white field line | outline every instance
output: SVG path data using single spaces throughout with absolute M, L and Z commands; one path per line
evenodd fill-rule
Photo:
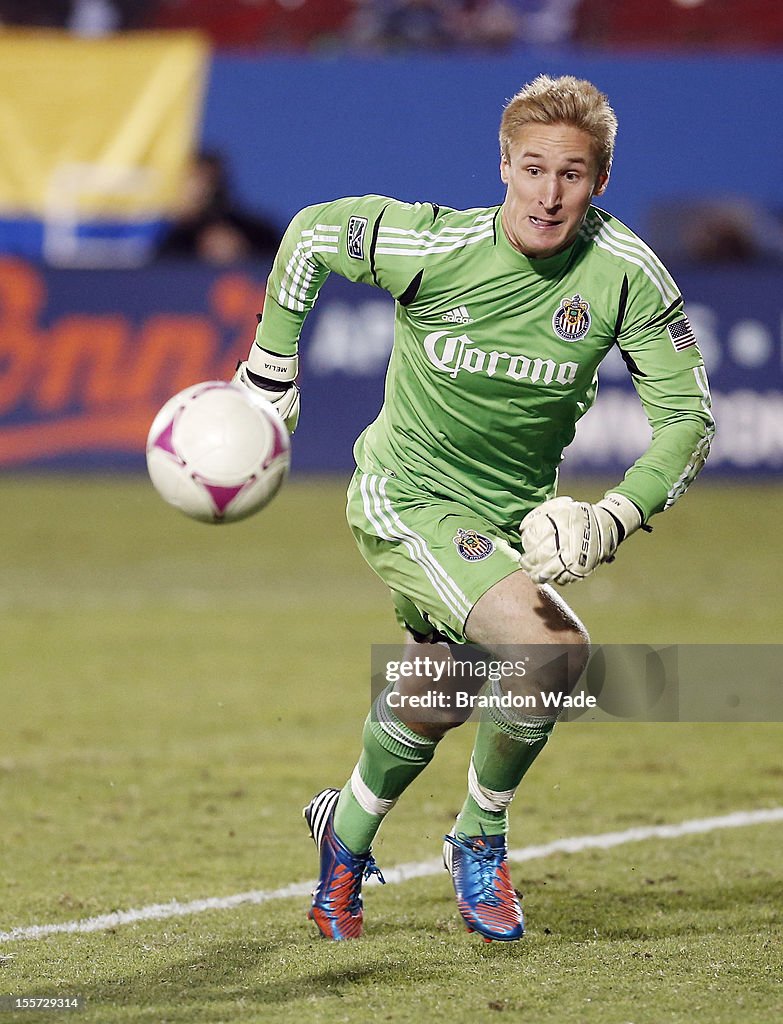
M 309 896 L 313 882 L 290 884 L 274 890 L 259 890 L 222 897 L 212 897 L 186 902 L 173 901 L 68 922 L 17 927 L 0 934 L 0 942 L 45 938 L 50 935 L 93 932 L 151 920 L 162 920 L 193 915 L 216 910 L 227 910 L 241 905 L 260 904 L 289 898 Z M 688 820 L 676 824 L 634 827 L 627 830 L 564 838 L 545 844 L 509 850 L 509 859 L 518 862 L 542 859 L 561 853 L 571 854 L 593 849 L 605 849 L 650 839 L 669 839 L 721 830 L 783 821 L 783 807 L 735 812 L 723 816 Z M 383 871 L 387 884 L 399 884 L 410 879 L 434 875 L 444 870 L 442 860 L 438 859 L 403 864 Z

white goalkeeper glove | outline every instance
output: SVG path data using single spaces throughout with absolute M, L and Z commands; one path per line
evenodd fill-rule
M 293 434 L 298 422 L 300 410 L 300 400 L 299 389 L 295 382 L 298 371 L 298 356 L 280 356 L 266 351 L 254 342 L 247 360 L 239 363 L 231 382 L 244 386 L 251 396 L 267 401 L 274 406 L 284 421 L 289 433 Z
M 524 552 L 521 564 L 534 582 L 564 584 L 583 579 L 593 572 L 602 562 L 612 561 L 619 543 L 642 526 L 642 516 L 636 505 L 623 495 L 610 492 L 596 504 L 576 501 L 567 496 L 557 497 L 544 502 L 525 516 L 520 525 L 520 533 Z

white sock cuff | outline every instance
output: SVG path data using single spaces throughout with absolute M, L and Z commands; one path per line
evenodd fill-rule
M 499 813 L 505 810 L 511 803 L 516 791 L 516 787 L 506 791 L 495 791 L 484 786 L 479 782 L 472 758 L 468 772 L 468 789 L 471 797 L 481 809 L 488 812 Z
M 397 801 L 393 799 L 384 799 L 376 796 L 362 779 L 358 764 L 353 771 L 350 780 L 351 791 L 358 804 L 367 813 L 374 816 L 385 816 L 392 808 Z

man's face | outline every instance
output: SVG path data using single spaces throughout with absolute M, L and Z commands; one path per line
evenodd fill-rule
M 599 172 L 592 139 L 585 131 L 566 124 L 543 125 L 532 123 L 521 129 L 510 146 L 508 160 L 502 157 L 500 166 L 501 178 L 508 188 L 502 211 L 502 223 L 511 245 L 526 256 L 536 258 L 551 256 L 569 245 L 576 236 L 593 197 L 604 193 L 609 173 Z

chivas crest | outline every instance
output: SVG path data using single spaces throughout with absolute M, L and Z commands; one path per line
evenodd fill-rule
M 562 298 L 560 306 L 555 313 L 552 320 L 552 325 L 555 332 L 561 339 L 570 342 L 577 341 L 585 337 L 589 330 L 591 323 L 591 319 L 589 311 L 589 303 L 577 293 L 570 298 Z
M 458 528 L 457 533 L 453 540 L 459 554 L 464 559 L 470 561 L 482 560 L 490 555 L 495 549 L 494 543 L 487 537 L 471 529 Z

